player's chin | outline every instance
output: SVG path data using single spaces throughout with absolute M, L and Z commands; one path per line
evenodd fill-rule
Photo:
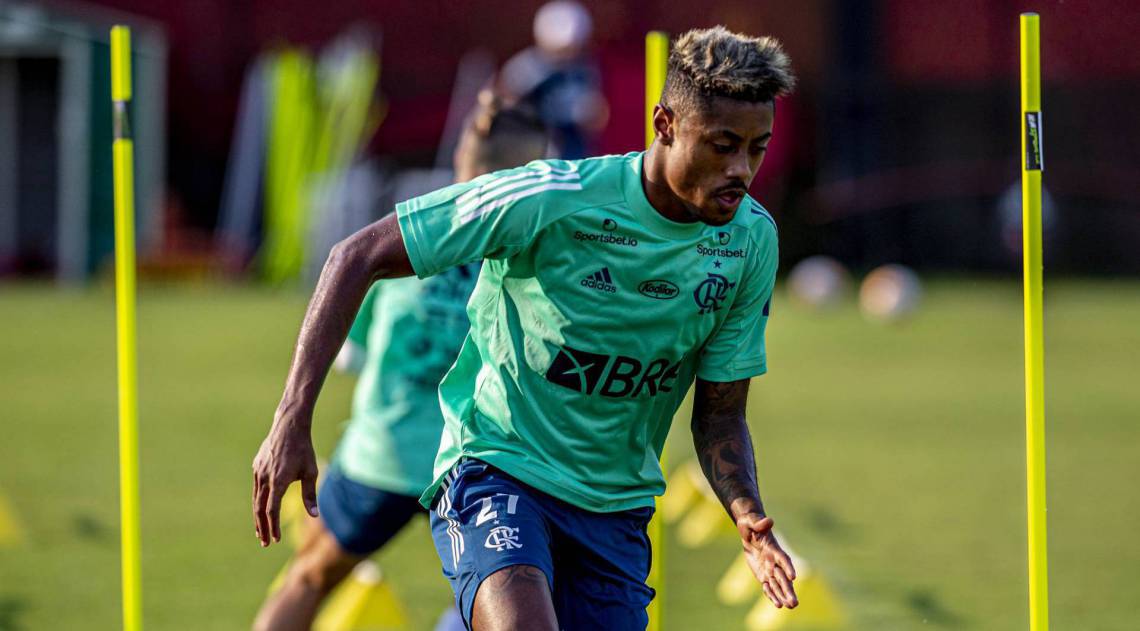
M 739 199 L 735 203 L 730 205 L 722 203 L 715 198 L 701 207 L 700 220 L 704 223 L 713 226 L 721 226 L 730 223 L 735 216 L 740 204 Z

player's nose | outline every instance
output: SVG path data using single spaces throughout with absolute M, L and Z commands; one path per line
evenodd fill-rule
M 727 162 L 724 174 L 727 179 L 732 180 L 747 180 L 750 174 L 750 166 L 746 152 L 740 151 L 731 156 Z

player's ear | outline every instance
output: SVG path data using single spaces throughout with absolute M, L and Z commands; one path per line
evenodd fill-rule
M 672 144 L 675 132 L 675 113 L 669 108 L 659 103 L 654 106 L 652 121 L 656 136 L 662 144 L 667 146 Z

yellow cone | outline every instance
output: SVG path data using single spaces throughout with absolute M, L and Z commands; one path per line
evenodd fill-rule
M 24 532 L 17 519 L 14 511 L 2 492 L 0 492 L 0 545 L 5 547 L 18 545 L 24 541 Z
M 280 518 L 283 539 L 295 550 L 299 550 L 304 540 L 306 522 L 312 519 L 308 514 L 304 506 L 301 496 L 300 485 L 294 483 L 286 492 L 281 501 Z
M 831 587 L 821 574 L 813 573 L 806 576 L 801 576 L 794 582 L 800 605 L 794 610 L 778 609 L 765 597 L 761 597 L 746 618 L 746 628 L 750 631 L 760 631 L 806 629 L 822 630 L 847 628 L 847 622 L 841 606 Z
M 682 465 L 669 476 L 668 492 L 661 497 L 658 502 L 658 508 L 662 517 L 666 523 L 673 523 L 680 519 L 700 498 L 702 492 L 697 481 L 688 473 L 689 465 Z M 696 464 L 692 460 L 689 464 Z
M 745 624 L 748 631 L 761 631 L 811 629 L 818 631 L 847 628 L 848 620 L 841 602 L 822 573 L 792 549 L 783 534 L 776 533 L 777 538 L 791 558 L 797 572 L 797 579 L 793 582 L 800 603 L 795 610 L 778 609 L 767 599 L 747 564 L 743 553 L 739 555 L 717 584 L 716 592 L 720 601 L 729 606 L 741 605 L 753 600 L 757 602 L 746 616 Z
M 701 498 L 679 524 L 676 530 L 677 541 L 688 548 L 695 548 L 705 546 L 718 537 L 740 538 L 736 527 L 728 517 L 719 501 L 707 498 L 702 495 Z
M 358 564 L 352 575 L 330 595 L 330 599 L 318 616 L 313 627 L 314 631 L 393 631 L 407 629 L 407 614 L 398 599 L 382 576 L 380 569 L 374 562 L 367 560 Z
M 723 603 L 730 606 L 742 605 L 762 594 L 761 588 L 748 566 L 744 554 L 738 554 L 733 563 L 717 584 L 716 592 L 719 600 Z
M 282 533 L 282 538 L 290 544 L 295 550 L 300 550 L 303 543 L 307 525 L 314 519 L 309 515 L 302 499 L 300 483 L 294 483 L 289 486 L 281 501 L 280 517 Z M 318 460 L 318 468 L 321 473 L 317 483 L 318 489 L 328 465 L 324 460 Z

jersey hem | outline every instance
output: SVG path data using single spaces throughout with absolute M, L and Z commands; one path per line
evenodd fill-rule
M 517 462 L 501 460 L 493 453 L 463 454 L 450 461 L 444 470 L 446 472 L 433 482 L 420 497 L 420 504 L 429 509 L 445 477 L 463 457 L 474 458 L 496 467 L 520 482 L 556 499 L 567 503 L 586 511 L 596 513 L 611 513 L 647 507 L 656 507 L 655 494 L 599 503 L 580 493 L 575 492 L 570 488 L 549 482 L 543 476 L 543 472 L 527 467 L 520 467 Z
M 329 466 L 338 468 L 345 477 L 351 481 L 371 488 L 396 494 L 404 495 L 418 498 L 426 485 L 413 483 L 409 481 L 389 476 L 367 474 L 346 465 L 344 461 L 339 459 L 335 459 Z

